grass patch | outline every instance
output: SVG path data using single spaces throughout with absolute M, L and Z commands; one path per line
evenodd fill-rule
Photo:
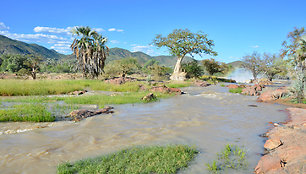
M 230 88 L 229 91 L 231 93 L 242 93 L 243 88 L 239 87 L 237 88 Z
M 168 174 L 175 173 L 179 170 L 188 166 L 188 164 L 195 156 L 198 153 L 196 149 L 186 146 L 180 145 L 164 146 L 140 147 L 135 147 L 117 152 L 115 153 L 91 159 L 87 159 L 79 161 L 72 163 L 67 162 L 58 166 L 57 171 L 58 174 L 72 174 L 76 173 L 83 174 L 103 173 L 118 174 L 124 173 L 143 174 L 149 174 L 153 173 L 162 174 L 166 173 Z
M 233 145 L 227 144 L 223 150 L 219 153 L 217 154 L 218 158 L 218 160 L 214 160 L 211 164 L 207 163 L 206 165 L 208 170 L 212 173 L 219 173 L 229 168 L 232 169 L 242 169 L 246 167 L 247 167 L 246 156 L 246 151 L 238 146 L 237 145 Z
M 104 82 L 100 80 L 0 80 L 0 96 L 20 96 L 43 95 L 49 95 L 66 94 L 70 92 L 78 90 L 82 90 L 86 88 L 93 90 L 109 91 L 120 92 L 135 92 L 139 91 L 140 84 L 145 85 L 143 82 L 128 82 L 121 85 L 117 85 Z
M 192 86 L 190 85 L 193 83 L 189 82 L 183 82 L 181 83 L 173 82 L 165 85 L 170 88 L 179 88 Z
M 139 103 L 143 103 L 147 102 L 140 99 L 149 93 L 147 92 L 129 92 L 131 93 L 127 93 L 112 95 L 91 95 L 76 97 L 67 97 L 57 98 L 57 100 L 59 100 L 63 101 L 68 104 L 96 104 L 100 106 L 100 107 L 104 107 L 104 105 L 119 104 L 126 104 Z M 171 96 L 174 94 L 160 93 L 154 93 L 157 97 L 158 98 L 166 98 Z
M 78 90 L 81 90 L 85 87 L 81 85 L 83 84 L 77 83 L 77 80 L 73 81 L 74 80 L 0 80 L 0 96 L 19 96 L 40 95 L 45 95 L 62 94 L 66 94 L 66 93 Z
M 55 117 L 51 115 L 51 112 L 47 111 L 45 106 L 41 104 L 24 104 L 22 105 L 15 105 L 4 110 L 0 110 L 0 122 L 11 122 L 9 121 L 18 122 L 22 122 L 26 121 L 31 122 L 51 122 L 55 121 Z

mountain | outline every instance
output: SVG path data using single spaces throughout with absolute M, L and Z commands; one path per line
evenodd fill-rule
M 241 68 L 241 67 L 243 63 L 242 61 L 233 61 L 235 62 L 231 62 L 226 65 L 230 65 L 234 68 Z
M 30 44 L 20 41 L 14 40 L 2 35 L 0 35 L 0 55 L 3 54 L 35 54 L 41 56 L 42 58 L 63 59 L 75 59 L 75 56 L 71 54 L 72 55 L 67 55 L 61 54 L 52 49 L 48 49 L 42 46 L 35 44 Z M 129 58 L 132 57 L 137 59 L 139 63 L 143 65 L 144 64 L 149 60 L 154 59 L 158 61 L 160 65 L 164 66 L 173 67 L 174 67 L 175 64 L 177 59 L 175 56 L 151 56 L 142 52 L 132 52 L 128 50 L 120 48 L 111 48 L 109 52 L 109 55 L 106 60 L 108 62 L 125 58 Z M 193 58 L 186 56 L 183 61 L 184 62 L 188 62 L 193 60 Z
M 1 35 L 0 36 L 0 55 L 3 54 L 35 54 L 40 56 L 43 58 L 48 58 L 59 59 L 65 57 L 65 55 L 59 53 L 54 50 L 51 50 L 39 45 L 35 44 L 30 44 L 23 42 L 11 39 L 5 36 Z
M 146 54 L 142 52 L 131 52 L 128 50 L 120 48 L 111 48 L 109 52 L 109 56 L 107 58 L 107 62 L 115 60 L 119 60 L 119 59 L 132 57 L 137 59 L 140 64 L 145 64 L 148 60 L 153 59 L 157 60 L 158 61 L 160 65 L 171 67 L 174 67 L 175 64 L 177 59 L 175 56 L 151 56 Z M 183 61 L 184 62 L 188 62 L 193 60 L 193 58 L 186 56 Z

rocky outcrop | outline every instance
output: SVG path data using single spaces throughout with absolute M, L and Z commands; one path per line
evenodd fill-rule
M 205 81 L 195 81 L 194 84 L 195 86 L 202 87 L 206 87 L 211 85 L 211 84 Z
M 106 83 L 109 83 L 117 85 L 123 84 L 127 82 L 132 82 L 137 80 L 132 78 L 126 77 L 116 77 L 114 78 L 105 80 Z
M 289 90 L 287 88 L 283 87 L 284 88 L 279 88 L 275 90 L 268 90 L 264 92 L 258 97 L 257 101 L 260 102 L 269 102 L 279 99 L 284 96 L 288 94 L 289 92 Z
M 247 95 L 253 96 L 257 96 L 260 95 L 260 90 L 261 92 L 264 86 L 258 85 L 260 84 L 256 84 L 252 86 L 245 86 L 247 87 L 242 90 L 242 94 Z
M 150 91 L 155 92 L 167 93 L 171 93 L 182 94 L 182 91 L 180 89 L 176 88 L 168 88 L 168 87 L 164 85 L 159 85 L 161 86 L 153 86 L 150 90 Z
M 149 94 L 143 97 L 142 100 L 148 102 L 153 101 L 157 99 L 155 95 L 153 93 L 149 93 Z
M 225 86 L 229 88 L 232 89 L 239 88 L 239 86 L 235 84 L 232 84 Z
M 70 118 L 72 119 L 70 120 L 76 121 L 80 121 L 88 117 L 90 117 L 101 114 L 106 114 L 113 113 L 112 109 L 114 108 L 109 106 L 104 108 L 103 109 L 93 110 L 82 109 L 73 111 L 67 116 Z
M 79 91 L 74 91 L 67 94 L 71 95 L 81 95 L 86 93 L 88 91 L 86 90 L 83 90 Z
M 260 174 L 284 174 L 289 173 L 300 174 L 305 173 L 306 169 L 306 109 L 294 108 L 288 108 L 289 114 L 289 121 L 283 125 L 277 125 L 270 131 L 266 134 L 269 138 L 266 142 L 264 146 L 268 154 L 262 156 L 255 169 L 255 173 Z

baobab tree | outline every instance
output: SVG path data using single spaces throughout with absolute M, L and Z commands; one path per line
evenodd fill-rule
M 170 54 L 177 57 L 177 61 L 175 66 L 174 71 L 170 78 L 172 80 L 185 80 L 186 73 L 182 72 L 181 65 L 182 62 L 185 56 L 188 54 L 193 57 L 195 53 L 196 54 L 207 54 L 216 56 L 217 54 L 214 50 L 213 52 L 214 41 L 212 40 L 207 39 L 207 35 L 202 32 L 194 33 L 191 32 L 187 29 L 176 29 L 166 37 L 164 37 L 161 35 L 157 35 L 153 41 L 153 44 L 158 47 L 165 47 L 169 49 Z
M 100 34 L 93 30 L 91 30 L 91 28 L 87 26 L 88 27 L 77 27 L 71 31 L 78 37 L 76 38 L 75 38 L 71 46 L 71 48 L 77 59 L 79 68 L 82 69 L 83 75 L 85 77 L 89 77 L 93 78 L 97 77 L 104 72 L 105 61 L 109 51 L 109 48 L 105 45 L 107 41 L 107 39 Z

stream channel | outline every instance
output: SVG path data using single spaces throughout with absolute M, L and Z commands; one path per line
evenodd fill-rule
M 229 93 L 227 88 L 218 86 L 211 86 L 205 88 L 195 87 L 182 88 L 187 94 L 176 96 L 156 102 L 144 104 L 135 104 L 115 105 L 115 113 L 111 115 L 102 115 L 91 117 L 77 123 L 67 123 L 63 121 L 55 126 L 14 134 L 0 134 L 0 173 L 21 173 L 25 174 L 42 173 L 56 173 L 56 166 L 60 163 L 67 161 L 75 161 L 81 159 L 109 153 L 135 145 L 153 145 L 184 144 L 197 147 L 200 152 L 187 168 L 178 173 L 207 173 L 206 164 L 217 158 L 216 154 L 222 150 L 226 144 L 234 144 L 244 147 L 247 151 L 248 168 L 242 171 L 227 171 L 227 173 L 252 173 L 263 152 L 264 138 L 258 136 L 269 129 L 269 122 L 280 122 L 286 120 L 285 106 L 275 104 L 257 103 L 255 97 Z M 22 123 L 9 123 L 17 126 Z M 1 127 L 8 123 L 1 123 Z

